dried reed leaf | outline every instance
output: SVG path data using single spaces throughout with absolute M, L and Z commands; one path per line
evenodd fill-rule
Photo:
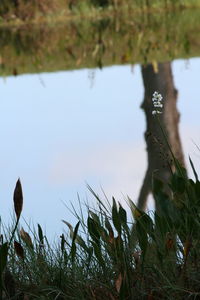
M 158 65 L 157 61 L 153 60 L 155 61 L 152 61 L 153 72 L 156 74 L 157 72 L 158 74 Z
M 184 257 L 187 259 L 189 252 L 192 246 L 192 244 L 191 239 L 187 239 L 184 244 L 184 250 L 183 248 Z
M 31 248 L 33 248 L 33 245 L 32 240 L 29 234 L 25 231 L 24 231 L 23 227 L 20 231 L 20 235 L 22 239 L 26 244 L 28 246 Z
M 70 238 L 73 239 L 73 235 L 74 233 L 72 225 L 68 222 L 64 220 L 62 220 L 63 223 L 67 225 L 70 230 Z
M 120 292 L 121 287 L 123 279 L 122 275 L 120 272 L 119 275 L 115 282 L 115 286 L 118 293 Z
M 19 257 L 23 259 L 24 259 L 24 250 L 21 244 L 16 241 L 14 241 L 14 248 L 17 255 Z
M 134 251 L 136 252 L 132 252 L 134 253 L 132 254 L 135 260 L 135 262 L 136 266 L 137 266 L 140 260 L 141 253 L 138 251 Z
M 23 205 L 23 197 L 22 188 L 21 184 L 20 179 L 18 179 L 15 187 L 13 199 L 14 201 L 14 207 L 17 218 L 18 220 L 20 217 Z
M 174 245 L 174 243 L 173 239 L 169 238 L 168 238 L 166 242 L 166 248 L 169 250 L 173 249 Z

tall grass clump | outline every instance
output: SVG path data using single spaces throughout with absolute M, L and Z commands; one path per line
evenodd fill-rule
M 19 224 L 23 201 L 21 184 L 18 180 L 14 193 L 14 205 L 16 218 L 14 228 L 8 232 L 1 233 L 0 264 L 0 283 L 1 299 L 100 299 L 120 300 L 129 299 L 200 299 L 200 182 L 194 166 L 190 158 L 190 162 L 194 175 L 194 181 L 188 177 L 185 169 L 171 152 L 174 167 L 171 169 L 171 179 L 166 183 L 152 176 L 153 194 L 158 208 L 151 217 L 149 213 L 139 210 L 131 199 L 127 199 L 130 207 L 131 221 L 129 221 L 128 213 L 114 197 L 111 204 L 105 204 L 93 190 L 89 188 L 98 205 L 97 209 L 87 206 L 88 212 L 87 218 L 75 211 L 77 223 L 74 227 L 66 220 L 62 220 L 69 230 L 69 235 L 62 233 L 55 245 L 50 245 L 40 225 L 29 234 Z M 154 110 L 152 116 L 159 125 L 159 113 L 162 113 L 162 96 L 156 92 L 153 97 Z M 165 137 L 164 129 L 160 126 L 160 129 Z

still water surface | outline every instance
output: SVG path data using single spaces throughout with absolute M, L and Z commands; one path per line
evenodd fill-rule
M 146 127 L 144 113 L 140 108 L 143 98 L 144 91 L 140 66 L 132 66 L 120 66 L 108 67 L 101 70 L 81 70 L 9 77 L 0 80 L 1 99 L 0 104 L 0 136 L 1 144 L 0 167 L 0 185 L 1 215 L 6 223 L 12 212 L 12 196 L 16 180 L 19 176 L 22 182 L 24 194 L 24 203 L 23 216 L 28 222 L 39 223 L 46 228 L 47 234 L 61 233 L 63 226 L 61 218 L 73 223 L 74 219 L 65 206 L 70 206 L 70 200 L 76 208 L 78 204 L 77 192 L 83 201 L 92 198 L 86 187 L 87 182 L 97 193 L 102 194 L 101 186 L 109 198 L 113 195 L 124 204 L 127 194 L 136 202 L 138 197 L 147 165 L 144 136 L 144 132 Z M 186 163 L 190 154 L 199 171 L 200 161 L 200 154 L 193 142 L 200 146 L 199 123 L 200 101 L 199 103 L 200 87 L 199 82 L 200 58 L 195 58 L 188 61 L 177 60 L 172 63 L 175 84 L 179 92 L 178 101 L 178 108 L 181 114 L 180 125 L 180 132 Z M 147 206 L 152 209 L 153 205 L 151 200 Z

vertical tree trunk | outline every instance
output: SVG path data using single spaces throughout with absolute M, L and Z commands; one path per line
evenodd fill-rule
M 170 61 L 164 63 L 159 63 L 156 71 L 151 64 L 142 67 L 142 74 L 145 91 L 144 100 L 141 106 L 145 113 L 147 128 L 146 126 L 145 138 L 147 146 L 148 166 L 138 200 L 138 207 L 144 211 L 146 207 L 148 194 L 151 192 L 152 180 L 152 175 L 153 173 L 164 182 L 168 181 L 171 172 L 170 171 L 171 158 L 169 150 L 155 117 L 151 115 L 153 109 L 152 96 L 155 90 L 162 94 L 163 98 L 163 113 L 159 115 L 160 121 L 167 134 L 168 141 L 174 154 L 177 159 L 184 164 L 184 160 L 178 127 L 179 119 L 179 114 L 177 110 L 177 91 L 174 85 Z

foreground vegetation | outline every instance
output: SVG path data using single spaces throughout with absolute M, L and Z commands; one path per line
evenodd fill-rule
M 172 173 L 169 183 L 163 183 L 153 175 L 153 195 L 157 205 L 157 210 L 152 216 L 138 209 L 132 201 L 128 200 L 133 221 L 128 222 L 127 213 L 120 203 L 113 198 L 112 205 L 106 204 L 90 189 L 98 204 L 98 210 L 88 208 L 87 221 L 82 214 L 76 214 L 78 222 L 74 228 L 65 220 L 63 221 L 69 229 L 70 238 L 62 234 L 54 247 L 50 245 L 39 224 L 36 231 L 30 234 L 20 227 L 19 222 L 23 204 L 22 186 L 20 180 L 17 181 L 14 193 L 14 204 L 16 219 L 12 228 L 4 232 L 1 225 L 0 271 L 0 285 L 1 299 L 102 299 L 178 299 L 200 299 L 200 271 L 200 182 L 191 159 L 190 163 L 194 173 L 195 180 L 189 179 L 185 170 L 172 154 L 173 166 L 168 165 Z

